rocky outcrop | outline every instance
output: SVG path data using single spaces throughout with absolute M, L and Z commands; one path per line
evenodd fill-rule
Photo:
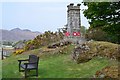
M 74 51 L 73 52 L 72 56 L 75 62 L 76 60 L 77 63 L 84 62 L 85 62 L 91 59 L 90 57 L 85 57 L 87 56 L 86 53 L 89 49 L 90 51 L 90 49 L 86 44 L 82 44 L 80 45 L 75 47 Z
M 72 54 L 72 56 L 73 60 L 77 62 L 78 63 L 80 63 L 88 61 L 94 57 L 97 56 L 103 57 L 107 57 L 111 59 L 115 59 L 115 60 L 119 58 L 119 56 L 120 52 L 118 51 L 119 47 L 119 45 L 117 44 L 107 42 L 97 41 L 90 41 L 83 44 L 79 44 L 81 45 L 76 46 Z
M 108 66 L 104 68 L 103 69 L 96 72 L 95 77 L 96 78 L 118 78 L 118 77 L 120 74 L 118 72 L 118 66 L 114 66 L 116 65 L 112 66 Z
M 54 43 L 48 46 L 48 48 L 55 48 L 65 46 L 71 44 L 71 42 L 69 41 L 62 41 L 60 42 Z

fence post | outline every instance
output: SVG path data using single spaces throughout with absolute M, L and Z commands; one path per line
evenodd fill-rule
M 3 56 L 3 47 L 2 49 L 2 53 L 1 51 L 2 56 L 1 54 L 2 60 L 4 59 Z

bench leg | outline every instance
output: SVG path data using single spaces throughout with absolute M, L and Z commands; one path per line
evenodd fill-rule
M 27 78 L 27 69 L 25 69 L 25 78 Z
M 22 70 L 20 64 L 21 66 L 21 62 L 19 62 L 19 72 L 24 72 L 24 70 Z
M 22 63 L 19 63 L 19 72 L 21 72 L 20 65 Z
M 36 69 L 36 76 L 38 76 L 38 69 Z

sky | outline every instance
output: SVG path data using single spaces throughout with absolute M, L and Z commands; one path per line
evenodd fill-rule
M 0 13 L 0 24 L 2 27 L 0 28 L 10 30 L 14 28 L 27 29 L 34 31 L 38 31 L 43 33 L 44 32 L 49 30 L 54 32 L 57 31 L 58 28 L 63 28 L 67 23 L 67 5 L 71 4 L 69 3 L 74 3 L 75 6 L 77 3 L 81 3 L 83 1 L 77 0 L 55 0 L 38 0 L 40 1 L 34 0 L 28 0 L 30 1 L 24 0 L 25 1 L 21 0 L 22 1 L 18 0 L 14 1 L 15 0 L 5 0 L 2 2 L 0 2 L 0 11 L 3 13 Z M 82 12 L 82 10 L 80 15 L 81 17 L 81 25 L 86 27 L 87 29 L 89 26 L 89 24 L 87 20 L 84 16 Z M 81 9 L 85 9 L 88 8 L 82 5 L 81 5 Z

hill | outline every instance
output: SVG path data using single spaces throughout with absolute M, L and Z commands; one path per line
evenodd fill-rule
M 2 66 L 3 68 L 2 75 L 3 73 L 2 77 L 5 78 L 24 78 L 24 74 L 22 71 L 21 74 L 18 70 L 18 61 L 16 60 L 23 59 L 27 59 L 28 57 L 28 55 L 32 54 L 36 55 L 40 57 L 39 68 L 38 73 L 38 75 L 39 73 L 38 78 L 88 78 L 93 77 L 93 76 L 96 72 L 96 71 L 100 70 L 105 67 L 109 64 L 108 60 L 103 58 L 102 59 L 98 58 L 95 58 L 90 61 L 86 63 L 76 64 L 71 58 L 71 52 L 73 51 L 74 47 L 74 45 L 70 45 L 66 46 L 60 47 L 54 49 L 50 49 L 45 46 L 41 48 L 28 51 L 23 53 L 24 54 L 16 55 L 18 56 L 13 55 L 8 58 L 4 59 L 3 62 L 4 64 Z M 35 78 L 34 76 L 30 76 L 30 78 Z M 34 74 L 31 70 L 30 73 L 30 74 Z M 91 66 L 88 66 L 89 65 Z M 12 73 L 14 74 L 11 74 Z
M 43 46 L 43 47 L 37 49 L 31 50 L 24 52 L 23 53 L 18 55 L 14 55 L 14 54 L 7 58 L 2 61 L 4 63 L 2 66 L 3 68 L 2 75 L 3 73 L 2 77 L 5 78 L 22 78 L 24 77 L 24 73 L 20 73 L 18 70 L 18 61 L 16 60 L 23 59 L 29 58 L 27 57 L 31 54 L 33 54 L 39 56 L 40 58 L 38 74 L 39 74 L 38 78 L 103 78 L 108 78 L 114 80 L 114 79 L 117 80 L 116 78 L 118 78 L 118 66 L 119 62 L 118 61 L 114 59 L 110 59 L 109 57 L 103 56 L 104 57 L 98 56 L 94 56 L 93 58 L 86 62 L 82 63 L 76 64 L 72 58 L 73 57 L 72 54 L 74 50 L 75 48 L 76 50 L 76 45 L 72 44 L 55 48 L 47 48 L 47 46 Z M 89 53 L 86 54 L 88 54 L 86 57 L 89 57 L 89 55 L 93 54 L 92 52 L 96 53 L 96 46 L 100 47 L 97 49 L 100 50 L 97 54 L 100 54 L 105 55 L 107 52 L 107 54 L 111 54 L 112 52 L 115 54 L 117 50 L 116 47 L 119 45 L 107 42 L 96 41 L 92 41 L 87 44 L 90 49 Z M 106 52 L 103 51 L 103 48 L 105 48 Z M 30 78 L 36 78 L 31 76 Z M 31 73 L 32 74 L 33 74 L 32 70 Z M 87 59 L 85 57 L 83 58 Z M 107 50 L 108 49 L 110 50 Z M 103 52 L 105 53 L 102 53 Z M 11 74 L 12 73 L 14 74 Z
M 39 32 L 34 32 L 27 29 L 23 30 L 19 29 L 20 28 L 16 28 L 11 30 L 6 30 L 0 29 L 0 33 L 2 33 L 2 40 L 5 41 L 13 41 L 26 40 L 34 39 L 37 35 L 42 34 Z

